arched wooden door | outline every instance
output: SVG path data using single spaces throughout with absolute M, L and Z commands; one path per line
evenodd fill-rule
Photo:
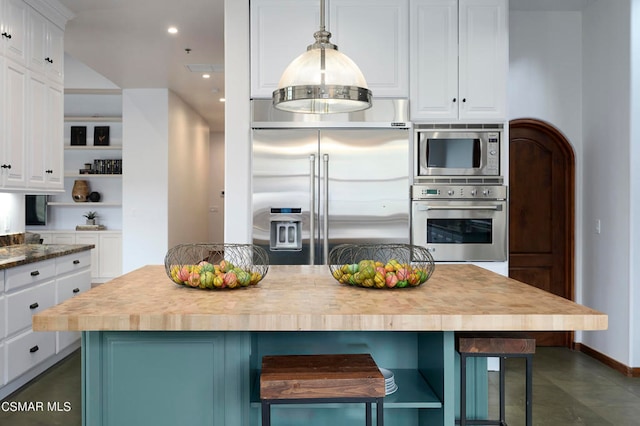
M 564 136 L 550 124 L 535 119 L 519 119 L 510 121 L 509 166 L 509 276 L 518 280 L 571 300 L 574 298 L 574 211 L 575 163 L 573 149 Z M 536 333 L 537 344 L 543 346 L 571 346 L 573 337 L 571 332 Z

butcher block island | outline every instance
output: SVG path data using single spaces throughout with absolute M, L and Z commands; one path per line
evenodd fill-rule
M 369 289 L 339 284 L 331 275 L 327 266 L 272 266 L 259 285 L 232 290 L 203 290 L 173 284 L 161 264 L 140 268 L 33 316 L 34 331 L 82 331 L 83 421 L 84 425 L 233 425 L 260 425 L 260 406 L 257 386 L 262 356 L 283 354 L 370 353 L 379 366 L 393 371 L 398 390 L 385 398 L 385 425 L 454 425 L 458 410 L 457 357 L 454 346 L 454 331 L 517 331 L 606 330 L 607 315 L 470 264 L 438 265 L 432 277 L 420 287 L 397 289 Z M 273 407 L 273 425 L 313 425 L 365 423 L 361 405 L 323 405 Z M 477 392 L 468 404 L 467 413 L 486 417 L 487 386 L 486 361 L 480 358 L 470 368 Z

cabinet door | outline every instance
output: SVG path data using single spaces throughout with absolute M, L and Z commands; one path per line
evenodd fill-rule
M 100 240 L 98 234 L 93 232 L 79 232 L 76 234 L 75 243 L 78 244 L 92 244 L 96 247 L 91 250 L 91 277 L 95 278 L 99 277 L 99 256 L 98 254 L 100 250 Z
M 91 275 L 90 270 L 87 269 L 56 279 L 56 303 L 61 303 L 66 300 L 90 289 L 91 285 Z M 80 332 L 72 331 L 67 332 L 56 332 L 56 353 L 58 353 L 73 343 L 80 339 Z
M 75 244 L 75 234 L 73 233 L 53 233 L 52 236 L 52 244 Z
M 47 62 L 45 61 L 46 51 L 46 46 L 47 20 L 40 14 L 31 8 L 29 11 L 29 36 L 30 40 L 29 47 L 29 65 L 30 69 L 44 75 L 46 71 Z
M 506 0 L 460 0 L 459 12 L 460 16 L 460 67 L 459 92 L 461 98 L 465 99 L 460 108 L 460 119 L 504 119 L 506 115 L 506 83 L 508 64 L 507 39 L 508 35 L 507 10 Z
M 52 190 L 58 190 L 63 189 L 64 173 L 64 158 L 63 154 L 64 146 L 63 88 L 53 83 L 47 86 L 47 96 L 46 125 L 48 140 L 46 144 L 46 166 L 45 170 L 46 180 L 46 188 Z
M 28 163 L 27 186 L 31 188 L 44 188 L 46 185 L 46 178 L 45 171 L 47 167 L 46 162 L 47 146 L 51 140 L 46 131 L 47 101 L 47 84 L 43 76 L 35 73 L 30 73 L 28 81 L 28 96 L 29 100 L 28 105 L 29 109 L 27 117 L 28 129 Z
M 251 5 L 251 94 L 252 98 L 271 98 L 273 91 L 278 88 L 278 83 L 283 72 L 290 62 L 307 50 L 307 46 L 314 43 L 313 33 L 319 29 L 320 17 L 320 0 L 252 0 Z
M 25 165 L 26 159 L 26 104 L 27 70 L 22 66 L 6 59 L 4 70 L 5 89 L 4 98 L 0 102 L 4 102 L 4 130 L 4 140 L 0 150 L 0 161 L 2 168 L 0 172 L 3 186 L 9 188 L 24 188 L 26 181 Z
M 356 63 L 363 73 L 369 88 L 376 97 L 409 97 L 409 33 L 407 24 L 409 17 L 409 0 L 380 0 L 373 2 L 369 0 L 330 0 L 330 16 L 328 28 L 332 35 L 331 41 L 345 54 Z
M 22 65 L 26 65 L 27 38 L 27 16 L 28 6 L 21 0 L 4 0 L 4 9 L 1 8 L 2 4 L 0 2 L 0 18 L 2 21 L 2 41 L 5 55 L 18 63 Z
M 411 3 L 410 29 L 411 33 L 411 120 L 420 119 L 453 120 L 458 119 L 458 106 L 460 102 L 458 95 L 458 0 L 416 0 Z
M 48 64 L 48 76 L 54 81 L 58 83 L 63 83 L 64 79 L 64 31 L 50 22 L 48 22 L 47 31 L 46 47 L 47 47 L 45 60 Z
M 122 274 L 122 238 L 121 234 L 100 234 L 99 265 L 99 276 L 102 278 L 114 278 Z

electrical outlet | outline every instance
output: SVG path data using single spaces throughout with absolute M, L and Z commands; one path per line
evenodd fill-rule
M 600 234 L 601 232 L 601 220 L 599 219 L 597 219 L 595 223 L 595 230 L 596 234 Z

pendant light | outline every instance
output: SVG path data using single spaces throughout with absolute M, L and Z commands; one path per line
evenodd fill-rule
M 326 114 L 331 113 L 342 113 L 369 109 L 371 105 L 372 92 L 367 88 L 366 80 L 357 65 L 349 58 L 338 50 L 337 46 L 330 42 L 331 33 L 325 29 L 325 0 L 320 1 L 320 30 L 314 33 L 315 43 L 307 47 L 307 51 L 292 61 L 285 70 L 279 82 L 279 88 L 273 92 L 273 105 L 278 109 L 298 113 Z

